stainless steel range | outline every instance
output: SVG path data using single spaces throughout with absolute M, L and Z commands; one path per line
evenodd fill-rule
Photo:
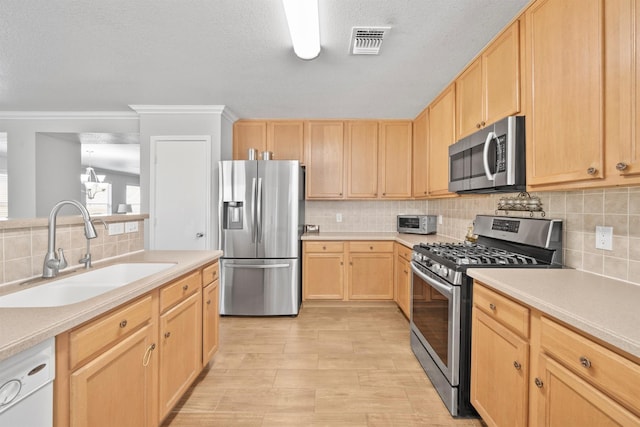
M 413 249 L 412 271 L 411 348 L 452 415 L 456 417 L 476 416 L 476 412 L 470 402 L 470 375 L 472 280 L 466 273 L 467 268 L 562 268 L 562 220 L 503 217 L 478 215 L 474 222 L 474 233 L 478 238 L 476 243 L 441 243 L 416 245 Z

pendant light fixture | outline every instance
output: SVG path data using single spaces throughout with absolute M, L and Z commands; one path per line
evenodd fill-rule
M 321 49 L 320 45 L 319 28 L 318 0 L 282 0 L 287 20 L 295 54 L 300 58 L 306 60 L 311 60 L 316 58 L 319 54 Z
M 81 176 L 81 180 L 84 184 L 87 196 L 90 199 L 94 199 L 97 193 L 106 190 L 106 186 L 102 184 L 104 180 L 105 176 L 96 174 L 92 166 L 89 166 L 85 169 L 85 174 Z M 87 151 L 89 154 L 89 164 L 91 165 L 91 156 L 94 151 Z

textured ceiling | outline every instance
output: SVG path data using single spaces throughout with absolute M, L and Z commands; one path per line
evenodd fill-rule
M 293 55 L 281 0 L 0 0 L 0 111 L 128 111 L 128 105 L 227 105 L 236 116 L 245 118 L 414 118 L 444 87 L 530 0 L 319 0 L 322 52 L 316 60 L 302 62 Z M 352 26 L 391 26 L 391 31 L 383 44 L 380 56 L 352 56 L 347 53 Z

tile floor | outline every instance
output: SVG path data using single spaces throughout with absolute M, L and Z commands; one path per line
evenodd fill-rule
M 164 427 L 211 426 L 334 426 L 483 426 L 482 421 L 470 419 L 452 419 L 410 350 L 407 320 L 393 303 L 364 303 L 360 304 L 310 303 L 304 306 L 298 317 L 245 318 L 241 317 L 222 317 L 220 328 L 220 348 L 210 365 L 164 423 Z

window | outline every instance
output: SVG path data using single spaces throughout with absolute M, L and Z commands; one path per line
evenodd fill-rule
M 126 185 L 126 194 L 125 196 L 126 200 L 126 204 L 130 205 L 132 209 L 132 213 L 139 214 L 140 212 L 140 187 L 132 185 Z

